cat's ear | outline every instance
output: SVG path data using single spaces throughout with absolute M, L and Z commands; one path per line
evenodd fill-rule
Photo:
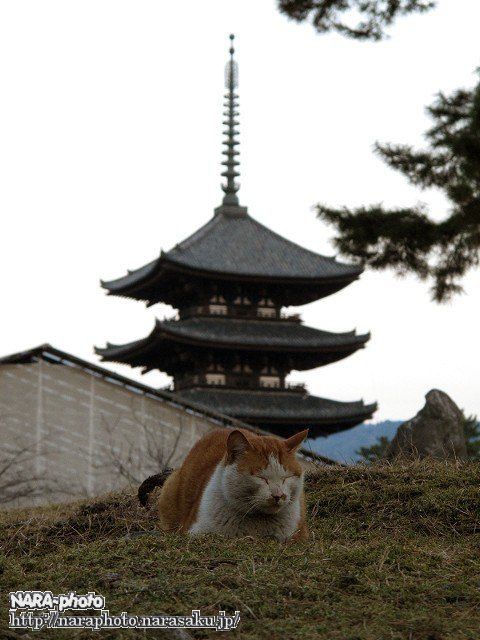
M 227 463 L 231 464 L 235 461 L 246 451 L 252 447 L 249 441 L 242 431 L 238 430 L 233 430 L 229 435 L 227 441 Z
M 292 452 L 296 452 L 308 435 L 308 429 L 307 429 L 292 436 L 285 441 L 285 446 L 288 451 Z

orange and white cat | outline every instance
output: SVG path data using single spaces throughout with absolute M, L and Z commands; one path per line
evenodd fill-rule
M 216 533 L 228 537 L 247 536 L 272 537 L 280 541 L 308 539 L 308 531 L 306 523 L 303 487 L 303 469 L 296 457 L 296 452 L 309 432 L 304 431 L 284 440 L 271 436 L 263 436 L 241 429 L 220 429 L 209 433 L 196 443 L 179 469 L 175 470 L 165 481 L 157 501 L 161 529 L 192 534 Z

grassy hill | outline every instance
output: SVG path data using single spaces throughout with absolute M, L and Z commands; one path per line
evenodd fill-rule
M 267 639 L 384 640 L 478 640 L 480 596 L 480 465 L 417 464 L 409 466 L 322 469 L 307 481 L 307 490 L 312 541 L 298 545 L 281 545 L 273 541 L 227 540 L 213 537 L 191 538 L 154 532 L 138 535 L 154 529 L 153 515 L 137 507 L 134 496 L 127 492 L 66 506 L 7 512 L 0 515 L 1 567 L 1 625 L 6 625 L 6 592 L 18 589 L 44 589 L 55 593 L 73 590 L 83 594 L 93 590 L 105 595 L 110 612 L 188 614 L 194 607 L 211 614 L 221 609 L 242 611 L 239 630 L 226 635 L 247 640 Z M 160 632 L 118 631 L 82 632 L 60 630 L 33 634 L 35 638 L 174 638 Z M 2 628 L 1 638 L 28 637 Z M 216 631 L 197 633 L 194 637 L 219 637 Z

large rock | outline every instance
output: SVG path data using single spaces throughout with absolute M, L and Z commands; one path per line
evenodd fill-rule
M 425 458 L 432 458 L 437 460 L 466 459 L 466 446 L 464 432 L 464 416 L 460 409 L 446 393 L 436 389 L 427 392 L 425 405 L 415 417 L 400 426 L 395 437 L 390 444 L 384 457 L 390 460 L 397 457 L 412 459 Z

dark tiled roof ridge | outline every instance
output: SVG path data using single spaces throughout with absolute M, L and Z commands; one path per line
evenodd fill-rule
M 297 321 L 293 320 L 257 318 L 243 318 L 216 316 L 194 316 L 189 318 L 177 319 L 155 320 L 156 326 L 163 327 L 168 327 L 183 324 L 185 325 L 205 322 L 207 324 L 211 323 L 213 325 L 219 323 L 228 326 L 237 326 L 249 324 L 253 326 L 277 328 L 278 327 L 300 327 L 300 329 L 311 330 L 323 334 L 339 336 L 352 336 L 357 335 L 355 329 L 343 332 L 334 332 L 318 329 Z
M 237 338 L 242 338 L 242 327 L 244 337 L 251 336 L 257 334 L 260 339 L 274 338 L 276 333 L 278 338 L 284 334 L 285 338 L 298 339 L 320 339 L 339 342 L 353 338 L 355 342 L 368 341 L 371 333 L 357 334 L 355 330 L 347 332 L 334 332 L 326 331 L 295 322 L 282 321 L 254 320 L 249 319 L 213 318 L 203 317 L 205 318 L 189 318 L 184 320 L 156 321 L 152 336 L 157 332 L 165 331 L 177 335 L 188 336 L 188 329 L 194 330 L 205 328 L 205 340 L 212 337 L 226 343 L 235 343 Z M 208 336 L 209 324 L 213 334 L 216 328 L 225 331 L 225 336 L 219 333 L 215 336 Z M 236 333 L 231 330 L 236 328 L 241 330 Z M 257 328 L 261 331 L 256 332 Z
M 167 334 L 185 341 L 193 340 L 208 344 L 214 341 L 220 345 L 225 346 L 240 344 L 252 346 L 268 346 L 275 348 L 291 350 L 312 349 L 358 348 L 364 345 L 370 338 L 370 333 L 364 334 L 358 334 L 354 331 L 339 333 L 324 331 L 295 322 L 275 321 L 258 321 L 217 318 L 191 318 L 183 320 L 156 321 L 153 329 L 146 337 L 123 344 L 106 343 L 106 348 L 94 348 L 97 355 L 114 357 L 114 352 L 126 353 L 131 350 L 136 351 Z M 231 331 L 235 328 L 240 329 Z
M 231 219 L 232 215 L 226 215 L 220 212 L 214 216 L 206 223 L 190 236 L 178 243 L 170 250 L 164 253 L 165 257 L 172 261 L 176 261 L 170 254 L 176 251 L 182 251 L 189 248 L 210 232 L 217 226 L 223 222 Z M 335 257 L 331 256 L 324 256 L 302 246 L 292 241 L 271 229 L 247 213 L 247 215 L 241 217 L 245 220 L 246 218 L 250 224 L 257 227 L 283 243 L 299 249 L 315 258 L 319 258 L 339 264 Z
M 249 215 L 235 216 L 226 213 L 218 212 L 195 232 L 166 252 L 162 251 L 158 257 L 138 269 L 128 270 L 127 274 L 118 278 L 102 282 L 102 286 L 114 292 L 123 288 L 135 286 L 161 272 L 163 265 L 200 272 L 242 278 L 258 278 L 326 282 L 352 281 L 362 273 L 363 269 L 360 265 L 338 262 L 334 256 L 324 256 L 300 245 L 284 237 Z
M 175 251 L 184 251 L 200 240 L 217 226 L 223 220 L 219 217 L 223 214 L 218 214 L 209 219 L 208 221 L 188 237 L 178 243 L 168 251 L 163 254 L 167 259 L 174 261 L 169 255 Z
M 235 224 L 238 219 L 243 226 L 248 225 L 253 228 L 254 232 L 259 232 L 275 242 L 284 246 L 287 251 L 289 250 L 299 252 L 309 260 L 329 263 L 337 269 L 346 272 L 342 275 L 360 274 L 363 270 L 361 266 L 342 263 L 338 262 L 334 256 L 324 256 L 300 245 L 277 233 L 248 214 L 237 217 L 225 214 L 219 212 L 189 237 L 175 245 L 171 250 L 164 253 L 163 255 L 169 262 L 176 263 L 181 265 L 186 264 L 182 259 L 182 253 L 193 248 L 199 242 L 203 240 L 210 234 L 223 225 L 230 225 Z M 175 253 L 180 253 L 180 256 L 176 256 Z M 269 274 L 273 277 L 276 274 Z M 301 277 L 297 275 L 291 277 Z
M 365 407 L 374 406 L 375 402 L 367 406 L 363 400 L 349 401 L 345 401 L 326 398 L 319 396 L 312 395 L 307 391 L 303 393 L 297 391 L 271 388 L 265 389 L 248 389 L 222 388 L 214 387 L 213 392 L 221 394 L 227 394 L 231 396 L 237 395 L 239 397 L 245 396 L 246 393 L 249 396 L 268 396 L 268 398 L 282 397 L 280 398 L 288 397 L 296 399 L 300 398 L 305 400 L 308 399 L 313 399 L 316 401 L 321 401 L 332 405 Z M 188 391 L 197 391 L 202 392 L 211 390 L 203 386 L 195 386 L 189 387 Z M 181 390 L 178 395 L 183 395 Z
M 329 399 L 313 395 L 287 391 L 275 392 L 271 390 L 253 392 L 242 390 L 215 388 L 213 389 L 194 387 L 177 392 L 182 396 L 188 398 L 193 398 L 202 405 L 219 407 L 242 419 L 263 418 L 288 418 L 317 420 L 340 420 L 358 417 L 364 419 L 372 414 L 378 408 L 376 403 L 365 404 L 363 400 L 350 402 Z

